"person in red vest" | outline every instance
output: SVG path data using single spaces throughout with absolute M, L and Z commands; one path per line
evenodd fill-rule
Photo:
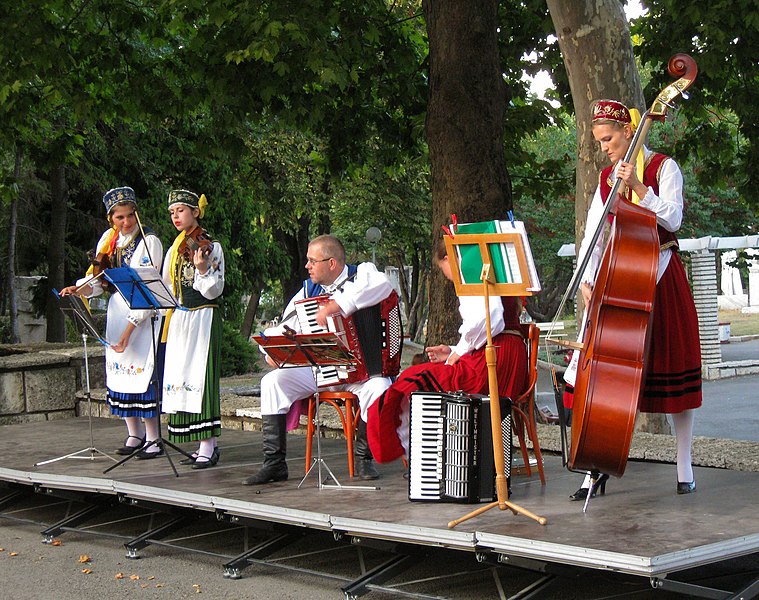
M 677 494 L 687 494 L 696 490 L 691 458 L 694 412 L 702 403 L 701 361 L 697 314 L 686 273 L 679 256 L 676 232 L 680 229 L 683 215 L 683 176 L 677 163 L 671 158 L 643 147 L 635 163 L 623 162 L 640 120 L 639 112 L 613 100 L 597 100 L 592 107 L 592 132 L 601 149 L 609 158 L 611 164 L 601 171 L 598 185 L 589 209 L 584 238 L 578 254 L 578 262 L 590 251 L 591 259 L 582 279 L 581 291 L 587 306 L 589 301 L 604 249 L 600 239 L 594 248 L 589 248 L 592 236 L 602 217 L 605 202 L 616 180 L 621 179 L 624 183 L 628 200 L 652 211 L 656 216 L 660 247 L 647 370 L 639 408 L 641 412 L 670 414 L 674 425 L 677 443 Z M 567 384 L 564 399 L 565 407 L 571 408 L 579 352 L 575 351 L 564 378 Z M 590 491 L 591 480 L 588 476 L 580 489 L 570 496 L 570 500 L 584 500 L 590 492 L 592 497 L 598 489 L 603 493 L 608 476 L 602 475 Z

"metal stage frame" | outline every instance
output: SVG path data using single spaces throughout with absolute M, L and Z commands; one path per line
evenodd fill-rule
M 759 515 L 751 498 L 759 485 L 759 473 L 696 468 L 697 493 L 676 496 L 674 465 L 631 462 L 624 478 L 610 481 L 605 496 L 592 499 L 587 513 L 582 512 L 582 502 L 568 502 L 567 496 L 577 488 L 581 477 L 562 468 L 559 456 L 545 456 L 546 486 L 541 486 L 538 476 L 512 475 L 512 500 L 549 520 L 545 527 L 509 511 L 490 511 L 450 530 L 446 523 L 471 510 L 472 505 L 409 502 L 402 464 L 381 465 L 380 491 L 370 495 L 345 488 L 338 491 L 320 489 L 314 484 L 297 487 L 305 467 L 304 436 L 288 436 L 289 481 L 254 488 L 241 486 L 239 480 L 259 467 L 262 458 L 260 432 L 224 431 L 220 464 L 211 469 L 180 471 L 180 477 L 172 477 L 159 461 L 135 461 L 103 476 L 103 462 L 64 461 L 32 467 L 44 458 L 48 440 L 56 438 L 56 452 L 80 446 L 87 432 L 87 419 L 0 426 L 0 513 L 31 492 L 75 500 L 83 507 L 41 532 L 46 542 L 120 503 L 146 508 L 167 515 L 158 526 L 125 543 L 128 558 L 137 558 L 141 550 L 209 513 L 225 524 L 244 524 L 264 531 L 263 540 L 223 563 L 223 576 L 236 579 L 247 565 L 265 562 L 267 556 L 298 539 L 307 530 L 326 532 L 337 541 L 390 551 L 392 558 L 341 588 L 346 598 L 356 598 L 376 588 L 419 561 L 431 548 L 467 552 L 479 563 L 522 568 L 539 575 L 518 597 L 532 597 L 554 579 L 579 568 L 645 578 L 653 588 L 704 598 L 751 598 L 759 596 L 759 575 L 755 574 L 737 590 L 718 589 L 678 577 L 684 571 L 759 553 Z M 95 419 L 95 441 L 101 448 L 118 445 L 123 425 L 112 419 Z M 321 440 L 338 477 L 348 478 L 344 441 Z

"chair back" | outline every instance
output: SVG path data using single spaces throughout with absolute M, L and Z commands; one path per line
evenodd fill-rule
M 527 347 L 528 363 L 528 383 L 526 389 L 513 401 L 518 404 L 523 404 L 529 402 L 533 397 L 538 375 L 537 370 L 537 361 L 539 348 L 540 330 L 535 323 L 525 323 L 519 325 Z

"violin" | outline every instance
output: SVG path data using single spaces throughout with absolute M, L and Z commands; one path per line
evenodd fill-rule
M 607 198 L 606 211 L 616 207 L 614 231 L 604 253 L 587 311 L 586 325 L 575 384 L 572 425 L 572 447 L 568 464 L 571 469 L 600 472 L 621 478 L 625 470 L 635 421 L 646 375 L 652 313 L 659 253 L 659 240 L 654 213 L 618 195 L 622 179 L 618 179 Z M 663 120 L 667 109 L 694 81 L 698 67 L 691 57 L 680 54 L 673 57 L 668 65 L 670 74 L 681 78 L 664 89 L 644 116 L 624 160 L 632 163 L 640 150 L 652 121 Z M 600 226 L 590 247 L 599 236 Z M 606 221 L 607 211 L 600 223 Z M 579 274 L 586 266 L 580 265 Z
M 199 227 L 197 227 L 190 232 L 186 234 L 184 239 L 178 249 L 179 254 L 185 257 L 188 261 L 192 262 L 194 253 L 200 248 L 206 256 L 211 253 L 213 242 L 207 231 Z
M 93 278 L 100 278 L 102 289 L 106 292 L 112 293 L 115 291 L 110 283 L 105 279 L 107 278 L 101 276 L 102 272 L 111 268 L 111 258 L 108 253 L 104 252 L 95 255 L 95 251 L 89 251 L 87 254 L 93 268 L 92 273 Z

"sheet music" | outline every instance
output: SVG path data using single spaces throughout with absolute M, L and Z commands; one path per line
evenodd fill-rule
M 509 233 L 516 232 L 521 236 L 528 267 L 529 275 L 529 291 L 539 292 L 542 288 L 537 271 L 530 245 L 524 222 L 518 221 L 499 221 L 497 230 L 501 233 Z M 505 259 L 509 263 L 511 271 L 518 275 L 514 282 L 519 284 L 522 281 L 518 266 L 517 252 L 514 244 L 506 244 L 509 248 Z
M 488 247 L 491 254 L 492 264 L 497 282 L 511 284 L 526 284 L 526 290 L 535 293 L 540 292 L 542 288 L 536 268 L 524 222 L 518 221 L 488 221 L 480 223 L 473 223 L 450 225 L 450 229 L 463 235 L 482 233 L 502 233 L 507 234 L 514 233 L 520 235 L 522 248 L 526 260 L 528 273 L 522 273 L 519 264 L 519 250 L 516 243 L 510 242 L 489 243 Z M 459 273 L 461 281 L 466 284 L 479 283 L 482 261 L 479 249 L 475 245 L 457 244 L 456 249 L 459 267 Z M 529 277 L 526 282 L 525 276 Z
M 108 347 L 112 344 L 101 335 L 94 321 L 87 300 L 76 294 L 69 294 L 61 297 L 56 290 L 53 290 L 62 312 L 74 322 L 78 333 L 85 333 L 91 336 L 104 346 Z
M 129 307 L 134 310 L 144 309 L 175 308 L 179 305 L 172 292 L 167 286 L 157 269 L 151 266 L 143 267 L 125 267 L 108 269 L 104 271 L 106 277 L 117 289 Z
M 257 343 L 264 348 L 266 352 L 280 368 L 317 365 L 330 366 L 352 364 L 355 360 L 351 352 L 337 335 L 331 332 L 320 334 L 297 334 L 291 337 L 283 335 L 270 335 L 266 336 L 262 334 L 252 336 Z

